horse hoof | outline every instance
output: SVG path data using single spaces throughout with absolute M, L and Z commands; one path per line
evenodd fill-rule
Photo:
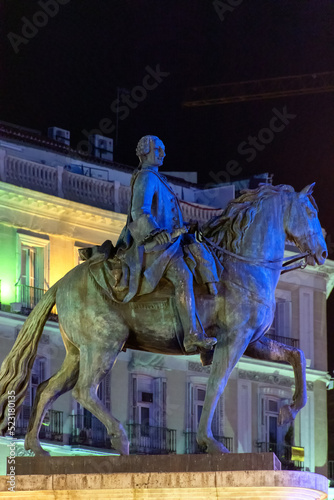
M 50 453 L 45 450 L 37 443 L 32 444 L 27 441 L 25 441 L 24 447 L 28 452 L 29 450 L 32 451 L 35 455 L 36 456 L 43 456 L 47 457 L 50 456 Z
M 207 445 L 207 450 L 205 451 L 209 454 L 223 454 L 230 453 L 228 449 L 221 443 L 218 442 L 217 444 L 215 443 L 211 443 Z
M 114 436 L 111 440 L 112 446 L 120 455 L 129 455 L 129 443 L 128 439 L 122 436 L 117 436 L 119 437 Z
M 206 448 L 205 452 L 209 454 L 221 454 L 230 453 L 230 451 L 221 443 L 215 440 L 210 440 L 208 441 L 198 442 L 199 446 L 202 446 Z

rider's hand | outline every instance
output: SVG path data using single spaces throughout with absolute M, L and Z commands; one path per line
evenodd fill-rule
M 161 245 L 165 244 L 171 241 L 171 237 L 167 230 L 165 230 L 161 232 L 154 236 L 153 240 L 157 243 L 155 244 Z

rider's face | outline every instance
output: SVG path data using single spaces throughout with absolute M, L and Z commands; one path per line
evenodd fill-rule
M 164 157 L 165 157 L 165 149 L 164 145 L 160 139 L 155 139 L 157 140 L 151 140 L 150 143 L 150 151 L 146 156 L 144 160 L 143 165 L 160 167 L 162 165 Z

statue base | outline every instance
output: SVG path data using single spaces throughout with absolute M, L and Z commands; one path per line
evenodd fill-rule
M 328 491 L 328 480 L 323 476 L 309 472 L 289 471 L 281 471 L 279 461 L 273 453 L 211 455 L 177 455 L 157 456 L 141 455 L 121 456 L 30 457 L 17 457 L 15 467 L 15 490 L 7 491 L 10 485 L 8 476 L 0 476 L 0 498 L 51 499 L 119 499 L 125 500 L 172 499 L 178 500 L 189 499 L 246 499 L 253 500 L 273 498 L 277 500 L 296 499 L 325 499 Z

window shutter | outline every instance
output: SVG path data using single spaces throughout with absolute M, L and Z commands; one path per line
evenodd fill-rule
M 162 427 L 166 428 L 167 426 L 167 417 L 166 419 L 167 413 L 167 382 L 165 378 L 163 378 L 162 381 L 162 410 L 163 408 L 162 415 Z
M 187 393 L 186 424 L 186 431 L 189 432 L 194 432 L 194 388 L 193 383 L 189 382 L 188 385 L 187 389 Z
M 110 379 L 111 375 L 112 374 L 108 373 L 105 378 L 105 405 L 108 410 L 112 409 L 111 408 L 111 383 Z
M 223 436 L 223 409 L 224 411 L 223 404 L 223 394 L 219 399 L 217 405 L 214 415 L 212 423 L 212 430 L 214 435 L 219 436 Z
M 155 378 L 153 382 L 153 402 L 154 406 L 153 421 L 153 425 L 159 427 L 166 427 L 166 379 L 162 377 L 160 378 Z
M 132 373 L 131 378 L 131 388 L 130 395 L 131 399 L 130 402 L 131 408 L 130 423 L 139 423 L 139 419 L 138 400 L 138 390 L 137 375 Z
M 278 301 L 276 305 L 277 325 L 277 335 L 290 338 L 291 336 L 291 319 L 292 305 L 290 301 Z

